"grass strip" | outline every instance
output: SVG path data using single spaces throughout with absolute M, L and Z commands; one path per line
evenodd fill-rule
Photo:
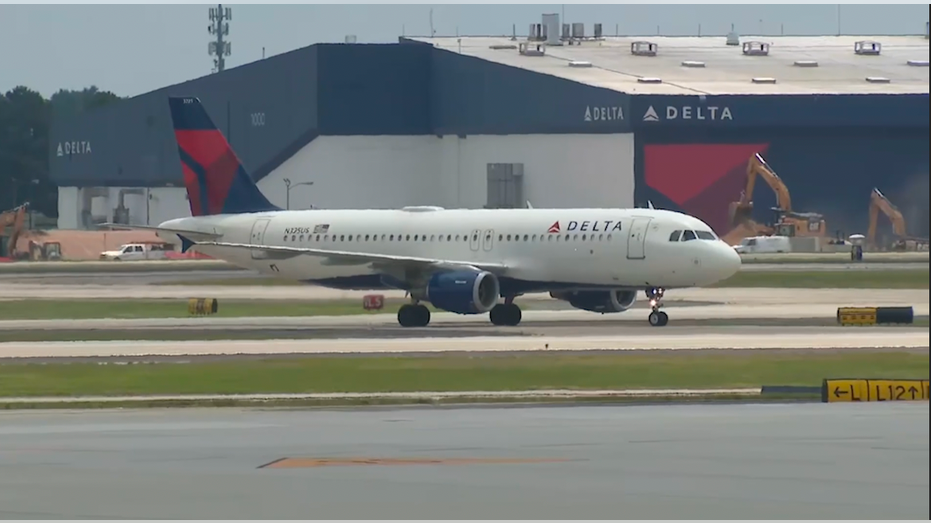
M 786 288 L 838 288 L 861 289 L 929 289 L 929 268 L 916 269 L 864 271 L 808 271 L 786 272 L 755 271 L 739 272 L 730 278 L 710 287 L 743 287 Z
M 0 320 L 17 320 L 34 319 L 38 320 L 111 318 L 115 319 L 168 318 L 188 317 L 188 299 L 132 299 L 126 300 L 104 299 L 64 300 L 28 300 L 0 301 Z M 211 317 L 288 317 L 333 316 L 386 313 L 395 314 L 402 304 L 408 302 L 402 299 L 385 299 L 383 310 L 367 311 L 362 306 L 362 300 L 299 301 L 295 300 L 226 300 L 220 299 L 217 313 Z M 529 308 L 522 304 L 523 309 Z
M 929 378 L 929 355 L 890 350 L 886 352 L 856 352 L 805 354 L 773 351 L 748 351 L 723 355 L 680 351 L 660 353 L 571 354 L 447 355 L 427 357 L 375 357 L 355 358 L 335 357 L 234 360 L 193 363 L 154 363 L 118 364 L 89 363 L 0 365 L 0 397 L 153 395 L 160 394 L 234 394 L 343 392 L 490 391 L 564 389 L 696 389 L 756 387 L 766 384 L 814 386 L 827 377 Z

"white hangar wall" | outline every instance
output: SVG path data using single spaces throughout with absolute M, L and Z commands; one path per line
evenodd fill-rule
M 437 205 L 449 208 L 483 208 L 488 202 L 487 180 L 489 163 L 523 164 L 523 198 L 537 207 L 631 207 L 634 201 L 634 134 L 590 134 L 586 135 L 471 135 L 466 137 L 448 136 L 327 136 L 317 138 L 260 181 L 259 188 L 276 205 L 286 207 L 286 178 L 291 180 L 290 208 L 396 208 L 407 205 Z M 87 221 L 112 221 L 122 193 L 130 224 L 155 225 L 167 220 L 191 215 L 185 189 L 181 187 L 140 189 L 114 187 L 104 188 L 61 187 L 59 191 L 59 229 L 85 229 Z M 312 180 L 313 186 L 295 186 Z
M 191 216 L 185 188 L 181 187 L 138 188 L 126 187 L 108 187 L 94 188 L 60 187 L 58 193 L 58 228 L 69 230 L 94 228 L 88 224 L 115 221 L 115 212 L 119 207 L 122 193 L 123 206 L 128 212 L 128 223 L 135 225 L 156 225 L 170 219 Z
M 307 208 L 311 205 L 326 208 L 395 208 L 407 205 L 437 205 L 450 208 L 483 208 L 487 203 L 487 176 L 489 163 L 523 163 L 523 196 L 536 207 L 630 207 L 634 201 L 634 134 L 514 135 L 510 136 L 472 135 L 466 137 L 448 136 L 369 136 L 319 137 L 258 183 L 259 187 L 273 203 L 284 206 L 286 190 L 284 179 L 290 179 L 292 186 L 302 182 L 313 182 L 314 186 L 292 187 L 290 199 L 291 209 Z

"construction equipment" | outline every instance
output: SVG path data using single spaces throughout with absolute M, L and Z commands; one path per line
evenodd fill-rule
M 787 187 L 780 178 L 769 166 L 758 152 L 747 163 L 747 183 L 739 201 L 731 203 L 729 207 L 730 228 L 741 228 L 751 236 L 768 236 L 773 235 L 793 237 L 826 237 L 827 229 L 823 215 L 809 212 L 805 213 L 793 211 L 790 194 Z M 776 205 L 772 209 L 776 215 L 772 225 L 760 224 L 752 219 L 753 203 L 753 194 L 757 176 L 762 177 L 776 195 Z
M 27 208 L 28 208 L 28 202 L 13 209 L 0 213 L 0 236 L 2 236 L 7 227 L 12 227 L 7 242 L 7 257 L 15 259 L 16 251 L 16 245 L 20 235 L 21 235 L 25 225 Z M 4 254 L 0 248 L 0 257 Z
M 877 244 L 876 238 L 878 218 L 880 211 L 888 218 L 892 226 L 893 240 L 886 244 L 894 250 L 914 250 L 921 246 L 927 246 L 927 239 L 909 237 L 906 232 L 906 223 L 904 217 L 897 207 L 876 188 L 873 188 L 871 195 L 869 210 L 869 226 L 866 239 L 869 247 L 873 249 L 879 249 L 884 247 Z

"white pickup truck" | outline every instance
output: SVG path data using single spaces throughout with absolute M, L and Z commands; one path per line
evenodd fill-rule
M 782 253 L 791 252 L 791 244 L 789 238 L 784 236 L 758 236 L 743 239 L 740 244 L 732 246 L 740 254 L 767 253 Z
M 121 261 L 154 260 L 165 259 L 168 252 L 172 252 L 174 248 L 171 244 L 165 243 L 151 242 L 153 243 L 132 243 L 121 246 L 118 250 L 109 251 L 105 251 L 100 254 L 100 260 Z

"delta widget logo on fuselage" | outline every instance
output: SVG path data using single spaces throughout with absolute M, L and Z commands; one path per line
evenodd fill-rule
M 612 232 L 621 230 L 621 221 L 597 220 L 595 221 L 569 221 L 565 232 Z M 560 233 L 561 229 L 560 222 L 558 221 L 549 226 L 548 233 Z

